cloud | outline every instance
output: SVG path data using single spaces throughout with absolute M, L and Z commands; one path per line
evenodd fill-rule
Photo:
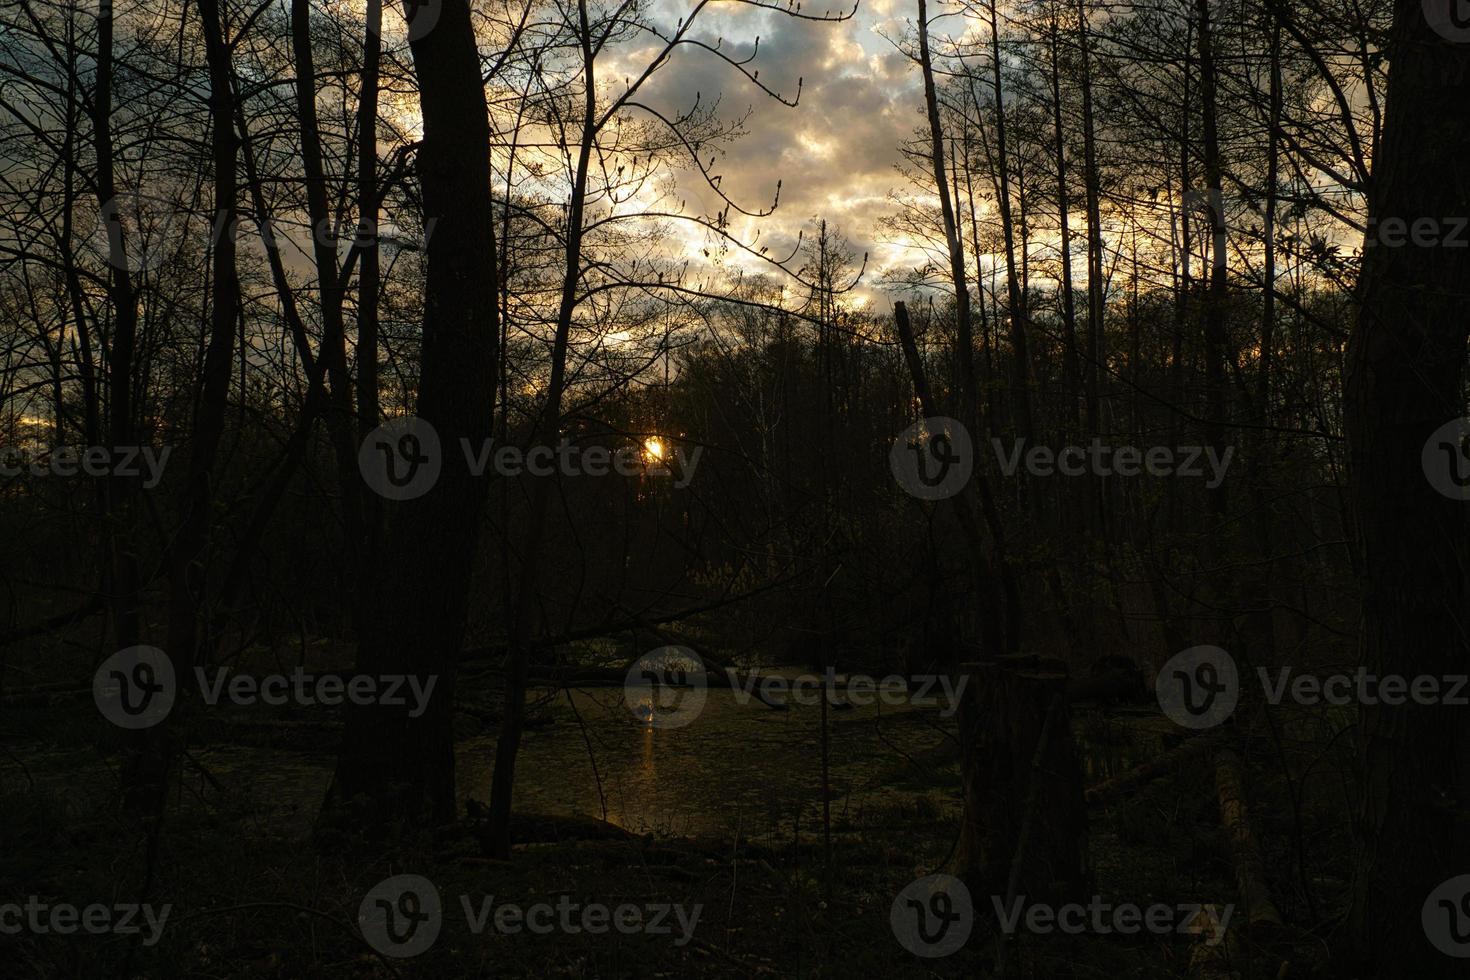
M 733 120 L 749 112 L 745 135 L 724 148 L 713 169 L 722 175 L 721 189 L 742 206 L 754 211 L 770 206 L 778 179 L 782 182 L 778 212 L 758 222 L 732 217 L 732 230 L 750 236 L 760 228 L 760 242 L 774 254 L 793 245 L 798 231 L 815 217 L 839 225 L 856 252 L 895 258 L 894 250 L 882 247 L 881 219 L 891 208 L 887 194 L 903 180 L 893 169 L 901 159 L 897 145 L 922 123 L 922 96 L 917 71 L 874 30 L 882 22 L 891 37 L 899 28 L 885 17 L 892 7 L 881 7 L 839 24 L 792 19 L 770 11 L 708 23 L 698 37 L 736 61 L 755 56 L 746 67 L 760 82 L 789 99 L 796 96 L 798 78 L 803 79 L 796 109 L 778 103 L 712 52 L 686 48 L 675 56 L 648 87 L 647 101 L 665 112 L 689 108 L 698 92 L 703 104 L 718 96 L 721 118 Z M 710 213 L 722 206 L 719 196 L 703 186 L 697 173 L 681 173 L 679 192 L 693 210 Z M 822 0 L 813 0 L 802 11 L 817 12 Z

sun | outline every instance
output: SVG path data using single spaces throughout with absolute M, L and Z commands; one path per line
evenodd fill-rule
M 662 441 L 657 437 L 650 437 L 644 441 L 644 448 L 648 455 L 656 460 L 663 460 L 665 453 L 665 448 Z

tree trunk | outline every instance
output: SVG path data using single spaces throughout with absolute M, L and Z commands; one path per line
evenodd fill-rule
M 1208 217 L 1211 234 L 1210 250 L 1211 264 L 1205 313 L 1204 343 L 1206 396 L 1206 441 L 1218 453 L 1223 452 L 1223 434 L 1226 421 L 1224 363 L 1226 342 L 1227 292 L 1227 237 L 1224 214 L 1223 171 L 1218 132 L 1214 40 L 1211 19 L 1211 0 L 1197 0 L 1204 158 Z M 1216 515 L 1224 515 L 1226 503 L 1226 484 L 1222 481 L 1211 493 L 1211 506 Z
M 1067 402 L 1066 415 L 1075 432 L 1080 424 L 1078 397 L 1081 391 L 1079 362 L 1076 339 L 1076 321 L 1073 277 L 1067 161 L 1061 101 L 1061 83 L 1058 53 L 1059 43 L 1059 25 L 1054 11 L 1049 33 L 1050 78 L 1055 159 L 1057 170 L 1058 221 L 1060 242 L 1064 372 L 1065 397 Z
M 1373 244 L 1371 231 L 1359 283 L 1359 317 L 1349 343 L 1345 392 L 1351 467 L 1350 481 L 1363 552 L 1364 597 L 1363 658 L 1369 673 L 1440 676 L 1466 673 L 1470 660 L 1463 620 L 1466 603 L 1466 501 L 1440 495 L 1426 477 L 1420 454 L 1432 432 L 1463 413 L 1462 389 L 1469 311 L 1470 249 Z M 1421 924 L 1421 910 L 1435 886 L 1470 867 L 1470 838 L 1459 824 L 1470 801 L 1470 718 L 1464 707 L 1410 704 L 1361 706 L 1359 732 L 1363 777 L 1350 934 L 1358 947 L 1357 969 L 1380 979 L 1463 976 L 1464 963 L 1433 948 Z M 1370 229 L 1387 218 L 1438 221 L 1464 212 L 1470 172 L 1463 149 L 1470 144 L 1470 47 L 1443 39 L 1426 22 L 1419 0 L 1397 0 L 1382 143 L 1377 149 L 1369 205 Z M 1464 466 L 1462 449 L 1448 465 Z
M 943 133 L 928 37 L 927 7 L 925 0 L 918 0 L 918 37 L 927 115 L 930 131 L 930 161 L 941 208 L 952 283 L 955 291 L 962 422 L 973 431 L 978 431 L 978 406 L 969 294 L 965 266 L 964 244 L 958 228 L 944 162 Z
M 497 740 L 491 790 L 489 838 L 493 857 L 509 858 L 511 845 L 511 824 L 515 766 L 525 723 L 525 706 L 528 684 L 527 673 L 535 629 L 536 603 L 550 502 L 557 475 L 537 479 L 531 491 L 531 510 L 520 580 L 513 613 L 504 717 Z M 546 444 L 556 444 L 560 436 L 570 334 L 577 303 L 577 290 L 581 281 L 584 217 L 591 160 L 598 134 L 594 39 L 585 0 L 578 0 L 578 32 L 582 57 L 584 91 L 577 161 L 568 216 L 566 247 L 563 256 L 563 275 L 546 402 L 540 422 L 533 431 L 532 439 L 543 438 Z
M 1059 665 L 1029 662 L 1035 658 L 1007 657 L 1000 662 L 968 665 L 973 687 L 968 725 L 962 727 L 965 818 L 953 868 L 977 895 L 1025 896 L 1028 902 L 1060 903 L 1079 899 L 1086 892 L 1086 816 L 1081 775 L 1070 730 L 1066 675 Z
M 1105 312 L 1105 288 L 1103 268 L 1103 246 L 1100 209 L 1100 179 L 1096 153 L 1096 141 L 1091 80 L 1090 47 L 1087 10 L 1080 0 L 1077 5 L 1083 128 L 1084 178 L 1088 240 L 1088 296 L 1089 308 L 1087 338 L 1086 392 L 1088 429 L 1090 436 L 1101 432 L 1099 382 L 1102 357 L 1102 340 Z
M 1016 416 L 1014 420 L 1016 435 L 1030 440 L 1035 435 L 1030 408 L 1030 363 L 1025 316 L 1026 305 L 1019 278 L 1011 204 L 1007 124 L 1003 100 L 996 0 L 990 0 L 988 11 L 991 31 L 992 80 L 996 114 L 996 179 L 1007 267 L 1010 332 L 1013 359 L 1012 366 L 1013 397 Z
M 111 115 L 112 109 L 114 10 L 110 3 L 99 6 L 95 92 L 92 97 L 97 196 L 107 227 L 110 266 L 106 291 L 112 314 L 111 344 L 107 360 L 108 434 L 115 452 L 135 443 L 132 400 L 135 346 L 138 323 L 138 300 L 128 260 L 128 237 L 120 212 L 124 207 L 117 197 Z M 139 575 L 134 532 L 134 501 L 137 491 L 129 477 L 115 476 L 108 480 L 107 515 L 110 519 L 113 613 L 116 646 L 123 649 L 138 644 L 141 628 L 138 606 Z M 131 247 L 142 248 L 141 242 L 133 242 Z
M 345 736 L 327 803 L 329 809 L 363 796 L 371 806 L 362 817 L 381 828 L 421 821 L 445 823 L 455 816 L 453 709 L 456 668 L 464 634 L 486 482 L 472 475 L 459 447 L 463 438 L 478 446 L 491 435 L 498 321 L 493 210 L 491 206 L 488 115 L 470 12 L 467 0 L 443 0 L 435 28 L 410 39 L 425 131 L 417 162 L 426 221 L 437 221 L 426 245 L 428 265 L 417 415 L 436 430 L 443 454 L 441 475 L 426 495 L 385 508 L 390 523 L 384 548 L 382 589 L 374 606 L 375 627 L 359 638 L 359 673 L 411 673 L 438 678 L 428 708 L 419 718 L 408 717 L 409 706 L 352 706 L 347 710 Z M 406 17 L 432 16 L 435 9 L 409 2 Z
M 166 550 L 170 594 L 166 655 L 172 662 L 175 678 L 189 678 L 198 659 L 200 615 L 206 600 L 205 579 L 200 566 L 209 539 L 214 503 L 212 472 L 224 431 L 240 297 L 236 270 L 237 182 L 238 141 L 234 126 L 234 82 L 228 46 L 224 38 L 222 15 L 217 0 L 199 0 L 199 13 L 206 46 L 209 79 L 214 202 L 209 340 L 205 354 L 201 391 L 192 428 L 188 479 L 181 522 Z M 125 798 L 131 807 L 149 809 L 157 816 L 165 805 L 167 782 L 180 746 L 182 719 L 176 714 L 157 727 L 137 731 L 126 775 Z

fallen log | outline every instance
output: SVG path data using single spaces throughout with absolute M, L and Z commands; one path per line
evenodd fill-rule
M 106 604 L 101 596 L 96 596 L 76 608 L 31 625 L 9 629 L 0 633 L 0 647 L 8 646 L 20 640 L 48 633 L 63 627 L 75 624 L 103 611 Z
M 1095 674 L 1072 676 L 1067 683 L 1067 697 L 1070 703 L 1089 701 L 1115 701 L 1135 699 L 1142 688 L 1140 677 L 1137 673 L 1123 670 L 1111 670 Z
M 1241 759 L 1234 750 L 1225 747 L 1216 756 L 1216 784 L 1222 824 L 1229 838 L 1239 894 L 1244 905 L 1245 921 L 1253 930 L 1282 928 L 1282 918 L 1272 898 L 1265 874 L 1265 864 L 1258 841 L 1251 826 Z
M 1175 771 L 1181 764 L 1208 753 L 1219 746 L 1218 739 L 1207 736 L 1197 736 L 1128 772 L 1098 784 L 1086 790 L 1085 799 L 1088 804 L 1103 802 L 1131 790 L 1139 788 L 1156 779 Z
M 1235 967 L 1239 958 L 1238 929 L 1226 929 L 1215 906 L 1205 904 L 1187 929 L 1198 937 L 1190 949 L 1188 960 L 1188 975 L 1191 980 L 1239 980 L 1241 974 Z

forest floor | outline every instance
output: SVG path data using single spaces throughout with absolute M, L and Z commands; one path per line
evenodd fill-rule
M 796 819 L 747 834 L 633 832 L 583 815 L 519 813 L 512 861 L 491 860 L 482 842 L 481 801 L 466 798 L 461 821 L 387 847 L 337 831 L 313 832 L 315 809 L 330 773 L 339 726 L 329 723 L 199 726 L 149 874 L 148 829 L 117 810 L 115 735 L 97 724 L 90 697 L 0 709 L 0 902 L 145 903 L 172 908 L 156 943 L 124 935 L 0 934 L 0 976 L 15 977 L 208 978 L 846 976 L 945 977 L 998 975 L 992 898 L 974 895 L 975 931 L 965 948 L 943 959 L 920 959 L 901 947 L 889 922 L 896 895 L 912 880 L 944 869 L 957 840 L 960 779 L 956 753 L 943 743 L 884 763 L 874 779 L 885 791 L 861 807 L 833 806 L 829 856 L 815 802 Z M 1220 826 L 1213 765 L 1196 763 L 1105 806 L 1090 807 L 1088 856 L 1096 894 L 1115 903 L 1221 906 L 1237 902 L 1229 844 Z M 1253 944 L 1237 922 L 1225 943 L 1212 947 L 1201 934 L 1024 934 L 1008 942 L 1005 976 L 1021 978 L 1328 977 L 1326 939 L 1300 927 Z M 1333 923 L 1346 903 L 1340 801 L 1331 800 L 1331 781 L 1313 780 L 1310 794 L 1281 780 L 1273 743 L 1255 740 L 1260 765 L 1250 766 L 1253 811 L 1275 897 L 1287 923 Z M 357 924 L 364 896 L 382 880 L 409 872 L 430 879 L 443 901 L 443 929 L 429 950 L 406 960 L 382 956 L 369 946 Z M 664 933 L 500 930 L 493 917 L 473 929 L 487 899 L 494 906 L 570 906 L 601 905 L 672 906 Z M 1092 781 L 1113 774 L 1151 718 L 1081 710 L 1073 724 Z M 466 743 L 483 753 L 488 708 L 481 703 L 463 716 Z M 582 744 L 580 735 L 559 716 L 548 737 Z M 565 781 L 566 772 L 531 770 L 518 779 Z M 1284 750 L 1295 758 L 1313 746 L 1310 733 Z

